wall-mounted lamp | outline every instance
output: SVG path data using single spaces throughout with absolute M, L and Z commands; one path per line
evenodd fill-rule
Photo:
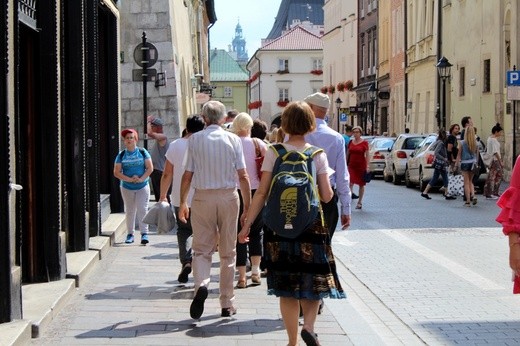
M 204 77 L 202 74 L 198 73 L 193 77 L 191 77 L 191 81 L 192 87 L 193 89 L 197 89 L 198 92 L 200 89 L 200 85 L 202 84 L 203 78 Z
M 161 86 L 166 86 L 166 80 L 167 82 L 166 74 L 165 72 L 161 72 L 156 74 L 155 85 L 156 89 L 157 88 Z

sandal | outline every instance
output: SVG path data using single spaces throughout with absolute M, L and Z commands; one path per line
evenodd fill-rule
M 259 285 L 261 285 L 261 281 L 260 276 L 259 274 L 252 274 L 251 277 L 252 284 L 256 286 Z
M 236 287 L 238 289 L 245 289 L 247 287 L 247 283 L 246 279 L 242 279 L 244 280 L 238 280 Z
M 317 338 L 318 336 L 317 334 L 313 333 L 310 332 L 305 329 L 302 329 L 300 334 L 303 340 L 307 346 L 320 346 L 320 344 Z
M 356 209 L 362 209 L 362 204 L 360 203 L 358 203 L 355 208 Z

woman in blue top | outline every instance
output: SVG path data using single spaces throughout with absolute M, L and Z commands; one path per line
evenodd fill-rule
M 149 177 L 153 170 L 153 166 L 150 154 L 146 149 L 137 147 L 138 135 L 134 129 L 126 129 L 121 132 L 126 149 L 120 152 L 116 157 L 114 167 L 114 176 L 121 181 L 120 188 L 125 207 L 125 213 L 127 232 L 127 237 L 125 243 L 134 243 L 134 230 L 136 215 L 138 220 L 141 234 L 141 244 L 145 245 L 149 242 L 148 237 L 148 225 L 142 222 L 143 219 L 148 209 L 148 203 L 150 195 L 149 181 Z
M 470 208 L 470 201 L 473 205 L 477 204 L 477 199 L 474 192 L 474 186 L 472 182 L 473 178 L 475 165 L 477 165 L 478 149 L 477 141 L 474 129 L 472 126 L 468 126 L 465 132 L 464 140 L 461 141 L 461 149 L 459 152 L 460 158 L 461 170 L 464 180 L 465 206 Z

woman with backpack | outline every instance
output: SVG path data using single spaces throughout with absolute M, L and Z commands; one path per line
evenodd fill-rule
M 146 149 L 137 147 L 138 135 L 134 129 L 126 129 L 121 132 L 126 149 L 120 152 L 116 157 L 114 165 L 114 176 L 121 181 L 120 188 L 125 208 L 125 215 L 127 231 L 127 235 L 125 243 L 129 244 L 134 242 L 134 231 L 136 216 L 138 221 L 141 234 L 141 244 L 145 245 L 149 242 L 148 235 L 148 225 L 142 221 L 148 209 L 148 205 L 150 194 L 149 177 L 153 170 L 153 166 L 150 154 Z
M 298 345 L 298 322 L 301 304 L 304 322 L 300 335 L 307 345 L 319 345 L 314 328 L 321 297 L 346 298 L 338 278 L 327 227 L 322 221 L 322 216 L 319 212 L 316 218 L 296 237 L 284 237 L 276 232 L 283 233 L 281 229 L 272 229 L 266 225 L 264 229 L 265 257 L 267 273 L 268 294 L 279 297 L 281 313 L 288 336 L 290 346 Z M 288 136 L 288 140 L 282 145 L 288 156 L 294 153 L 306 154 L 316 148 L 305 142 L 304 136 L 314 130 L 316 126 L 314 114 L 306 102 L 290 102 L 285 108 L 281 117 L 281 127 Z M 238 237 L 240 242 L 247 242 L 252 224 L 267 200 L 267 210 L 271 199 L 269 191 L 273 176 L 273 171 L 283 163 L 283 159 L 278 157 L 278 148 L 271 147 L 266 153 L 262 167 L 262 175 L 260 185 L 256 192 Z M 333 196 L 333 191 L 330 185 L 328 162 L 325 153 L 320 149 L 315 151 L 311 165 L 315 168 L 317 188 L 322 202 L 329 202 Z

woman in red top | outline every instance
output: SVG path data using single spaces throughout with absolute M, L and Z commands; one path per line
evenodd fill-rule
M 510 266 L 513 271 L 513 278 L 514 284 L 513 293 L 520 294 L 520 156 L 518 156 L 516 160 L 511 178 L 510 185 L 506 191 L 501 196 L 497 203 L 497 204 L 502 210 L 495 220 L 503 225 L 503 233 L 508 236 L 510 249 L 509 252 L 509 258 Z
M 347 163 L 348 169 L 350 176 L 350 188 L 352 192 L 353 185 L 359 185 L 359 190 L 358 195 L 359 197 L 356 209 L 361 209 L 364 193 L 366 183 L 364 179 L 365 172 L 369 172 L 369 149 L 368 142 L 361 138 L 362 128 L 359 126 L 354 126 L 352 130 L 353 137 L 348 144 Z

